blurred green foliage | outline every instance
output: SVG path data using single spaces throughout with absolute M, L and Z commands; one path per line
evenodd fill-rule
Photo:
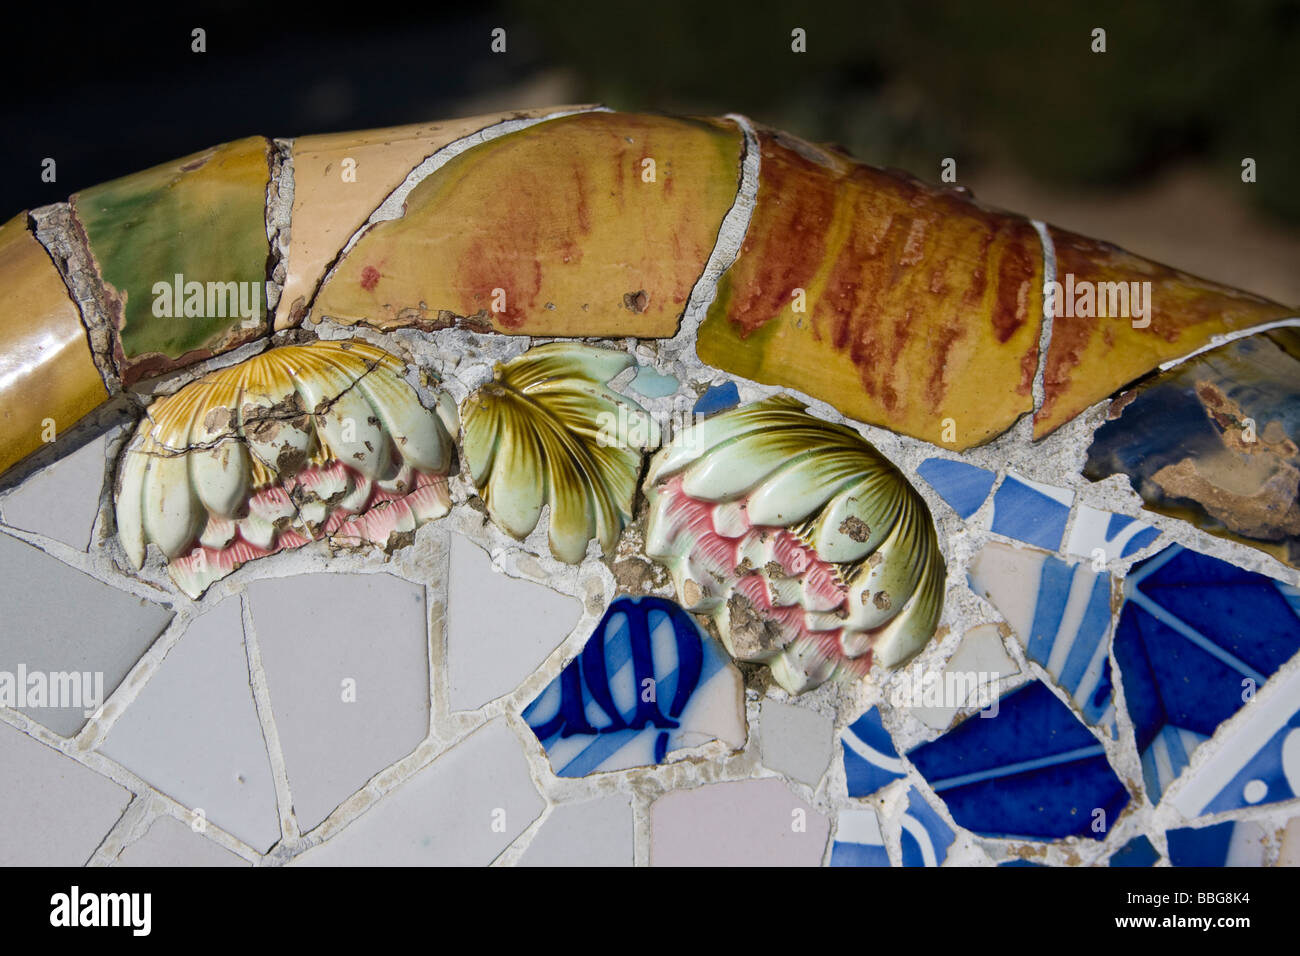
M 1119 184 L 1139 180 L 1171 162 L 1194 157 L 1212 164 L 1238 183 L 1243 156 L 1257 159 L 1259 177 L 1250 197 L 1261 207 L 1290 222 L 1300 222 L 1300 192 L 1293 187 L 1300 156 L 1300 10 L 1298 0 L 1186 0 L 1180 3 L 1139 3 L 1108 0 L 1076 5 L 982 0 L 793 3 L 774 0 L 651 2 L 621 7 L 564 0 L 512 0 L 506 9 L 527 22 L 543 59 L 575 71 L 585 96 L 620 108 L 710 112 L 737 111 L 816 140 L 837 142 L 869 162 L 937 173 L 939 156 L 955 156 L 964 162 L 1007 158 L 1040 179 L 1059 184 Z M 807 53 L 791 53 L 791 29 L 807 30 Z M 1106 29 L 1106 53 L 1092 52 L 1092 29 Z

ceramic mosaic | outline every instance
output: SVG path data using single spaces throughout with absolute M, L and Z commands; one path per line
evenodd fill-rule
M 1300 858 L 1300 579 L 1296 552 L 1300 313 L 811 144 L 742 118 L 673 118 L 571 106 L 348 134 L 234 141 L 95 188 L 0 225 L 0 722 L 0 863 L 160 866 L 320 865 L 1153 867 L 1295 865 Z M 1058 305 L 1092 302 L 1138 280 L 1151 285 L 1140 315 Z M 366 175 L 341 189 L 337 166 L 350 158 Z

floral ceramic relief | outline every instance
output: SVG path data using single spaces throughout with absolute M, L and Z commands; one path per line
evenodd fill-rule
M 493 381 L 470 396 L 463 407 L 464 449 L 469 471 L 491 518 L 514 537 L 524 538 L 538 525 L 544 504 L 550 508 L 549 538 L 551 551 L 562 561 L 578 564 L 586 554 L 588 541 L 595 538 L 608 555 L 631 514 L 643 449 L 658 444 L 658 425 L 635 402 L 607 388 L 606 383 L 633 362 L 626 352 L 565 343 L 542 345 L 497 368 Z
M 1300 581 L 1296 574 L 1298 311 L 976 201 L 964 190 L 873 167 L 738 116 L 685 119 L 573 105 L 283 141 L 251 136 L 93 188 L 0 225 L 0 591 L 18 625 L 0 639 L 0 755 L 23 764 L 33 742 L 58 760 L 34 776 L 64 794 L 60 762 L 106 784 L 103 819 L 80 801 L 68 858 L 124 863 L 173 844 L 242 863 L 770 863 L 845 866 L 1255 865 L 1284 861 L 1298 793 Z M 10 692 L 19 665 L 70 669 L 86 660 L 106 675 L 102 700 L 49 713 Z M 25 833 L 47 833 L 49 807 L 12 797 L 15 861 L 40 857 Z M 87 652 L 81 606 L 102 605 L 101 639 Z M 39 610 L 65 591 L 75 608 Z
M 793 400 L 777 398 L 721 414 L 680 432 L 653 460 L 645 481 L 652 508 L 647 528 L 646 553 L 670 567 L 679 597 L 690 610 L 711 614 L 730 653 L 740 660 L 768 662 L 779 684 L 794 693 L 811 688 L 830 678 L 850 679 L 865 676 L 874 660 L 885 666 L 897 665 L 916 653 L 934 631 L 942 604 L 945 568 L 926 506 L 901 474 L 854 430 L 814 418 Z
M 446 478 L 453 456 L 454 407 L 445 402 L 436 412 L 426 408 L 402 377 L 403 365 L 393 356 L 363 342 L 318 343 L 275 349 L 206 377 L 153 404 L 125 452 L 115 495 L 118 533 L 131 562 L 140 567 L 148 544 L 159 546 L 179 587 L 192 597 L 245 562 L 322 538 L 384 545 L 449 510 Z

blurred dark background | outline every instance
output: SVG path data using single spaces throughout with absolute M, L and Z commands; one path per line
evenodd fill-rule
M 640 3 L 505 0 L 400 10 L 352 2 L 301 8 L 264 2 L 190 5 L 153 12 L 110 5 L 78 11 L 63 4 L 5 9 L 0 207 L 5 213 L 65 198 L 80 188 L 252 132 L 284 136 L 406 123 L 515 107 L 601 101 L 617 108 L 706 113 L 739 112 L 811 139 L 838 143 L 870 163 L 902 167 L 934 182 L 944 156 L 958 160 L 958 180 L 985 201 L 1118 242 L 1143 254 L 1294 304 L 1300 295 L 1300 0 L 1048 3 L 957 0 L 817 3 L 650 0 Z M 1242 158 L 1257 160 L 1258 182 L 1241 183 Z M 41 182 L 41 162 L 49 156 L 57 161 L 57 182 Z M 507 29 L 507 53 L 490 52 L 494 27 Z M 207 52 L 191 53 L 191 29 L 205 29 Z M 791 52 L 791 30 L 806 30 L 807 53 Z M 1106 30 L 1106 53 L 1091 51 L 1096 26 Z

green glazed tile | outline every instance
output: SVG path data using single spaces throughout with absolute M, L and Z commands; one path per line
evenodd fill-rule
M 266 332 L 265 284 L 269 251 L 265 222 L 266 192 L 270 174 L 268 141 L 261 137 L 249 137 L 79 192 L 71 201 L 114 309 L 115 356 L 125 384 L 227 351 Z

